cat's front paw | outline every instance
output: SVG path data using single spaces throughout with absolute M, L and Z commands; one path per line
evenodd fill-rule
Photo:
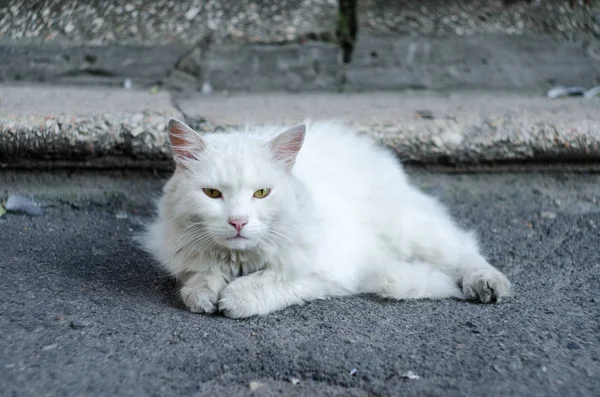
M 218 293 L 206 288 L 201 288 L 185 286 L 180 291 L 182 299 L 186 306 L 191 312 L 198 313 L 214 313 L 217 309 Z
M 485 303 L 497 302 L 510 295 L 510 282 L 502 273 L 494 269 L 478 269 L 471 272 L 464 277 L 462 282 L 464 296 L 469 300 L 479 301 Z
M 233 281 L 221 291 L 218 303 L 218 310 L 228 317 L 233 318 L 241 318 L 250 317 L 255 315 L 262 314 L 260 308 L 261 304 L 258 300 L 257 294 L 253 291 L 258 287 L 255 284 L 243 278 L 240 278 Z

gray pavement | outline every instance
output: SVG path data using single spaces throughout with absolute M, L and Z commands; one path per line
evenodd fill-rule
M 160 177 L 123 172 L 76 174 L 61 170 L 46 174 L 6 170 L 0 173 L 0 199 L 15 191 L 34 194 L 47 205 L 42 217 L 7 214 L 0 218 L 1 315 L 0 320 L 0 383 L 6 396 L 73 395 L 299 395 L 373 396 L 377 395 L 512 396 L 594 396 L 600 389 L 600 258 L 598 248 L 600 241 L 600 176 L 596 174 L 510 174 L 444 175 L 415 170 L 411 172 L 422 187 L 445 201 L 462 224 L 477 229 L 489 259 L 506 273 L 515 286 L 516 297 L 498 305 L 482 305 L 453 300 L 404 302 L 384 301 L 368 295 L 310 303 L 263 317 L 239 321 L 188 313 L 176 296 L 176 284 L 156 268 L 147 256 L 132 246 L 131 237 L 151 211 L 150 202 L 162 186 Z M 409 370 L 420 378 L 411 380 Z
M 2 86 L 0 90 L 0 167 L 106 167 L 167 168 L 171 166 L 166 128 L 169 117 L 184 118 L 200 131 L 211 132 L 218 126 L 227 128 L 252 123 L 283 122 L 298 123 L 306 119 L 338 119 L 394 148 L 403 161 L 426 164 L 482 164 L 516 162 L 596 161 L 600 158 L 600 98 L 569 98 L 554 100 L 544 97 L 542 93 L 483 91 L 436 92 L 422 91 L 355 93 L 298 93 L 183 95 L 172 96 L 163 91 L 90 87 Z

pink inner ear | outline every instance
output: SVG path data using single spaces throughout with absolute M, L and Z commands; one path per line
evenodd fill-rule
M 204 142 L 198 133 L 185 124 L 177 120 L 173 119 L 169 123 L 169 135 L 170 143 L 175 155 L 176 159 L 189 159 L 194 157 L 194 153 L 197 153 L 203 150 L 204 146 Z
M 295 162 L 297 156 L 303 144 L 306 131 L 306 126 L 304 124 L 290 128 L 275 138 L 271 142 L 271 148 L 276 158 L 285 164 L 288 169 L 292 168 Z

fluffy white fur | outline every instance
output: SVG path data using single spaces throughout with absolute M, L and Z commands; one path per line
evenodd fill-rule
M 464 298 L 488 303 L 509 296 L 510 284 L 506 277 L 486 261 L 480 253 L 474 235 L 458 228 L 440 203 L 411 185 L 394 155 L 368 138 L 336 123 L 320 122 L 294 127 L 286 131 L 281 127 L 258 127 L 232 132 L 200 135 L 174 119 L 168 126 L 178 168 L 166 185 L 158 207 L 158 216 L 142 237 L 144 246 L 168 271 L 182 281 L 181 297 L 192 312 L 211 313 L 218 311 L 235 318 L 261 315 L 315 299 L 367 292 L 395 299 L 433 298 Z M 237 230 L 227 221 L 231 218 L 247 221 L 237 238 Z M 255 190 L 272 188 L 268 197 L 260 199 L 253 197 Z M 202 188 L 218 189 L 222 194 L 220 198 L 210 198 Z

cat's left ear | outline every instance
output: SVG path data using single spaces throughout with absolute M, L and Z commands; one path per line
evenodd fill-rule
M 282 133 L 270 141 L 270 147 L 276 159 L 284 164 L 289 171 L 295 163 L 298 154 L 303 144 L 306 131 L 306 124 L 302 124 L 291 128 Z

